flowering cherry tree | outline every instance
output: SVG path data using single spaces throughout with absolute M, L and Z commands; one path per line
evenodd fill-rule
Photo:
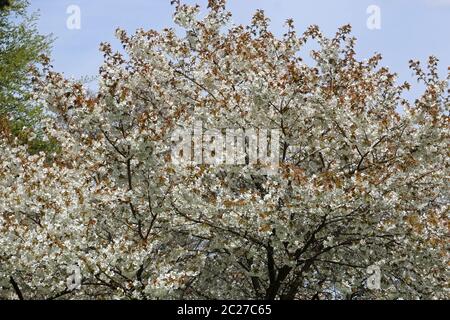
M 50 114 L 40 125 L 44 140 L 57 141 L 57 152 L 32 155 L 5 130 L 0 132 L 0 297 L 32 299 L 79 298 L 168 299 L 346 299 L 449 298 L 448 292 L 449 116 L 448 79 L 439 79 L 437 59 L 431 56 L 425 69 L 415 60 L 409 64 L 426 89 L 414 103 L 402 98 L 410 84 L 397 84 L 396 75 L 380 65 L 380 54 L 363 61 L 356 60 L 350 26 L 342 26 L 332 38 L 325 37 L 315 25 L 298 35 L 291 20 L 287 21 L 286 32 L 280 39 L 268 30 L 269 21 L 261 10 L 256 12 L 249 26 L 232 25 L 223 0 L 210 0 L 207 14 L 200 19 L 198 6 L 189 6 L 174 0 L 174 20 L 182 30 L 165 29 L 160 32 L 139 30 L 133 35 L 116 30 L 125 52 L 114 51 L 108 43 L 100 45 L 105 58 L 100 70 L 99 91 L 92 95 L 80 84 L 63 78 L 47 64 L 34 76 L 35 98 Z M 194 163 L 179 164 L 173 160 L 174 132 L 180 128 L 192 127 L 199 120 L 205 128 L 279 130 L 279 161 L 276 174 L 267 174 L 257 165 L 248 163 L 249 141 L 245 140 L 242 152 L 247 161 L 239 165 Z M 68 267 L 75 265 L 80 269 L 81 284 L 76 290 L 67 285 Z M 367 285 L 371 265 L 381 271 L 381 285 L 375 289 Z M 314 63 L 303 62 L 307 42 L 316 42 L 318 49 L 310 53 Z

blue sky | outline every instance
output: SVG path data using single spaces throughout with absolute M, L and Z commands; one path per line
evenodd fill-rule
M 353 26 L 353 34 L 358 38 L 357 53 L 360 58 L 365 58 L 379 51 L 384 57 L 383 65 L 389 66 L 391 70 L 398 73 L 401 80 L 410 80 L 412 74 L 407 65 L 410 58 L 425 60 L 431 53 L 440 59 L 440 71 L 443 76 L 450 65 L 450 0 L 281 0 L 229 0 L 227 6 L 233 13 L 233 22 L 247 24 L 256 9 L 264 9 L 271 22 L 271 30 L 277 34 L 282 34 L 286 18 L 293 18 L 298 31 L 303 32 L 310 24 L 317 24 L 325 34 L 332 36 L 339 26 L 349 23 Z M 118 49 L 119 45 L 114 36 L 114 31 L 118 26 L 130 32 L 138 28 L 159 30 L 165 27 L 175 26 L 172 20 L 173 9 L 169 0 L 32 0 L 31 11 L 40 11 L 39 30 L 44 34 L 52 33 L 56 38 L 52 53 L 53 64 L 56 70 L 62 72 L 67 76 L 76 78 L 95 75 L 102 61 L 102 57 L 98 49 L 101 41 L 109 41 Z M 66 26 L 66 21 L 70 15 L 65 12 L 70 5 L 78 5 L 81 11 L 81 29 L 70 30 Z M 381 11 L 381 29 L 370 30 L 365 23 L 370 15 L 366 11 L 369 5 L 377 5 Z M 207 0 L 185 1 L 185 3 L 198 3 L 205 9 Z

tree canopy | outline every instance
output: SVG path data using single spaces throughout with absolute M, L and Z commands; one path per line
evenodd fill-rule
M 279 38 L 269 31 L 267 16 L 257 10 L 249 26 L 230 25 L 231 13 L 226 10 L 224 0 L 210 0 L 206 17 L 198 18 L 199 7 L 175 2 L 174 21 L 186 32 L 181 36 L 173 29 L 138 31 L 131 36 L 119 28 L 116 33 L 126 52 L 125 56 L 106 43 L 100 45 L 105 58 L 100 71 L 99 92 L 92 97 L 80 83 L 67 80 L 47 65 L 35 77 L 35 101 L 54 113 L 40 122 L 46 139 L 55 139 L 62 150 L 52 163 L 44 152 L 30 156 L 25 145 L 19 145 L 4 132 L 0 142 L 0 237 L 0 296 L 11 298 L 63 298 L 184 299 L 359 299 L 448 298 L 447 252 L 449 185 L 449 103 L 448 80 L 437 77 L 437 58 L 431 56 L 425 69 L 416 61 L 409 62 L 418 80 L 425 84 L 425 91 L 412 103 L 401 96 L 410 85 L 396 83 L 397 76 L 381 65 L 380 54 L 361 61 L 356 59 L 350 25 L 341 27 L 333 38 L 326 38 L 315 25 L 299 35 L 290 19 L 285 34 Z M 279 131 L 279 160 L 275 174 L 262 171 L 263 163 L 248 163 L 251 141 L 245 138 L 240 150 L 246 160 L 243 164 L 174 162 L 174 133 L 181 128 L 191 128 L 199 121 L 204 128 L 251 130 L 257 132 L 268 129 Z M 81 269 L 81 286 L 74 290 L 67 287 L 67 268 L 75 263 Z M 379 266 L 382 275 L 380 289 L 367 288 L 369 266 Z M 301 59 L 306 42 L 315 41 L 320 47 L 311 53 L 314 63 L 309 65 Z

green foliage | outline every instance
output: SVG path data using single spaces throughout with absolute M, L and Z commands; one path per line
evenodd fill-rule
M 0 9 L 0 117 L 6 119 L 9 123 L 10 133 L 20 138 L 23 134 L 21 131 L 25 128 L 35 128 L 35 124 L 40 119 L 42 112 L 40 108 L 31 100 L 31 75 L 30 68 L 34 66 L 38 66 L 42 59 L 49 51 L 50 45 L 52 40 L 50 36 L 46 36 L 39 34 L 36 26 L 37 14 L 30 14 L 26 11 L 29 5 L 29 0 L 10 0 L 12 1 L 2 2 Z M 35 141 L 34 145 L 31 149 L 47 150 L 52 148 L 48 143 Z
M 0 10 L 6 9 L 10 4 L 10 0 L 0 0 Z

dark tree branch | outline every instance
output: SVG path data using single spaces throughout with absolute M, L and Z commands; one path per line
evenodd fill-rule
M 19 299 L 20 300 L 24 300 L 24 297 L 20 289 L 20 288 L 17 283 L 11 275 L 10 278 L 10 282 L 12 285 Z

